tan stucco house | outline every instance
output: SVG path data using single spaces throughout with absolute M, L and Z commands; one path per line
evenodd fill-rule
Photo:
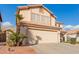
M 67 30 L 64 36 L 65 37 L 65 41 L 67 41 L 71 39 L 71 38 L 75 38 L 78 43 L 79 41 L 79 30 Z
M 17 32 L 19 32 L 25 35 L 28 35 L 28 42 L 31 43 L 37 41 L 35 42 L 42 43 L 60 43 L 60 31 L 62 30 L 63 26 L 63 24 L 57 21 L 56 18 L 56 17 L 52 12 L 42 5 L 30 5 L 26 6 L 18 6 L 17 9 L 17 14 L 24 16 L 23 17 L 23 19 L 19 21 L 18 22 L 18 18 L 16 22 L 17 26 Z
M 3 20 L 2 19 L 1 12 L 0 15 L 0 42 L 7 42 L 6 41 L 6 35 L 5 31 L 3 31 L 1 24 Z M 3 44 L 4 43 L 2 43 L 2 44 Z

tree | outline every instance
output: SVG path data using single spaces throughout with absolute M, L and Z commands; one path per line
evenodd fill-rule
M 22 34 L 16 33 L 11 30 L 7 30 L 11 33 L 8 40 L 8 44 L 10 44 L 11 42 L 12 46 L 18 46 L 23 45 L 21 44 L 25 37 L 27 40 L 27 36 L 26 36 Z
M 16 14 L 16 19 L 20 20 L 19 21 L 23 19 L 23 16 L 19 14 Z
M 23 16 L 19 14 L 16 14 L 16 18 L 17 26 L 17 33 L 20 33 L 20 25 L 19 27 L 20 23 L 20 22 L 23 18 Z

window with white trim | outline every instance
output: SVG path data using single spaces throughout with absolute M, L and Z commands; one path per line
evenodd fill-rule
M 50 23 L 50 18 L 51 17 L 47 16 L 36 14 L 33 13 L 32 16 L 32 22 L 35 23 L 39 24 L 48 25 L 49 21 Z
M 36 14 L 32 14 L 32 22 L 37 23 L 41 22 L 40 21 L 40 15 Z
M 46 25 L 48 25 L 48 24 L 50 21 L 50 17 L 46 16 L 41 16 L 42 23 Z

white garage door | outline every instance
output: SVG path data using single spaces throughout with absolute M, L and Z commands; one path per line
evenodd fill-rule
M 39 39 L 39 43 L 59 43 L 60 41 L 60 34 L 57 32 L 44 31 L 36 30 L 29 29 L 28 36 L 29 34 L 29 39 L 31 37 L 37 40 L 37 37 Z

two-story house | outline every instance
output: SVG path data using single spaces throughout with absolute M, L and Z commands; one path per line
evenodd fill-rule
M 17 9 L 17 14 L 24 16 L 23 17 L 23 19 L 19 21 L 18 22 L 18 18 L 16 23 L 17 25 L 17 31 L 20 31 L 18 32 L 25 34 L 23 35 L 28 35 L 28 38 L 29 42 L 34 41 L 32 40 L 36 40 L 36 42 L 41 43 L 60 43 L 60 31 L 62 28 L 62 23 L 60 23 L 56 21 L 56 17 L 52 12 L 42 5 L 30 5 L 26 6 L 18 6 Z

